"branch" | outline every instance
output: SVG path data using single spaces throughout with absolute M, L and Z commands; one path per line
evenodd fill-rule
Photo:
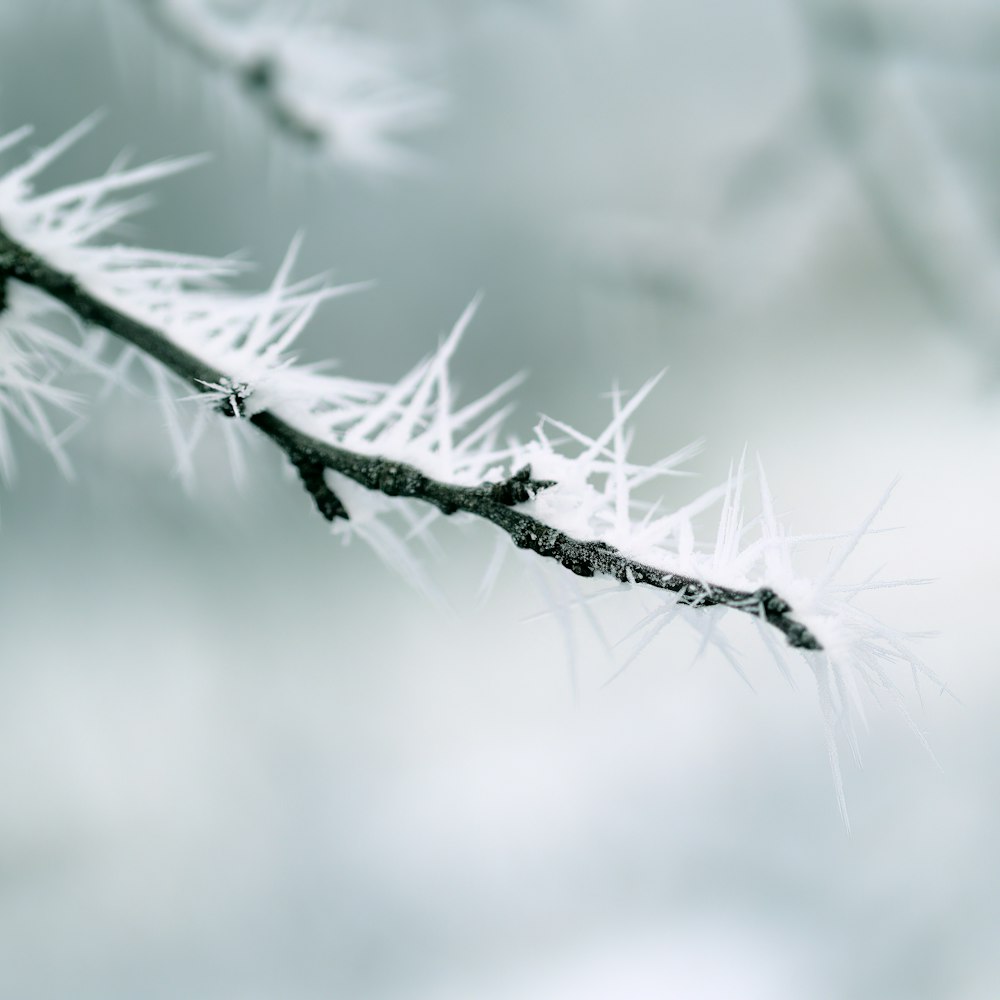
M 139 5 L 150 22 L 168 38 L 195 58 L 207 69 L 235 80 L 258 106 L 262 112 L 279 130 L 295 140 L 312 147 L 320 146 L 325 138 L 323 132 L 311 121 L 306 120 L 294 106 L 286 100 L 279 86 L 281 67 L 274 59 L 263 55 L 241 58 L 225 51 L 221 44 L 214 44 L 207 31 L 199 32 L 192 26 L 185 23 L 183 17 L 163 0 L 140 0 Z
M 299 145 L 360 167 L 395 172 L 419 166 L 419 157 L 397 144 L 397 138 L 438 118 L 444 103 L 440 95 L 429 88 L 403 78 L 396 69 L 396 49 L 383 42 L 313 18 L 290 18 L 281 2 L 242 12 L 240 18 L 212 10 L 209 4 L 171 0 L 137 0 L 149 23 L 172 43 L 190 54 L 204 69 L 232 82 L 278 131 Z
M 758 617 L 783 633 L 791 647 L 808 650 L 822 649 L 816 636 L 793 617 L 791 605 L 766 586 L 751 592 L 719 586 L 636 561 L 606 542 L 579 540 L 515 508 L 554 482 L 534 479 L 526 466 L 502 482 L 467 487 L 435 480 L 409 465 L 348 450 L 307 434 L 266 408 L 247 417 L 245 403 L 252 389 L 172 342 L 164 333 L 125 314 L 88 292 L 73 276 L 52 266 L 0 229 L 0 289 L 11 279 L 39 288 L 77 314 L 83 321 L 100 326 L 152 357 L 197 390 L 221 399 L 216 408 L 227 417 L 247 419 L 286 454 L 325 519 L 347 518 L 347 510 L 325 480 L 326 471 L 340 473 L 367 488 L 390 496 L 416 499 L 431 504 L 447 516 L 461 511 L 490 522 L 510 536 L 515 545 L 556 561 L 580 577 L 609 576 L 623 583 L 641 584 L 677 594 L 679 603 L 695 607 L 723 606 Z

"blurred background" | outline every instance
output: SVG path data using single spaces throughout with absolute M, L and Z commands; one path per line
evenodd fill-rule
M 997 455 L 1000 451 L 1000 9 L 984 0 L 385 0 L 329 5 L 329 17 L 400 45 L 408 75 L 447 94 L 447 114 L 408 140 L 424 167 L 395 177 L 341 167 L 279 135 L 238 88 L 150 23 L 137 0 L 0 0 L 0 120 L 4 131 L 29 123 L 40 145 L 102 108 L 100 128 L 48 172 L 52 184 L 92 177 L 125 148 L 139 161 L 209 150 L 213 161 L 156 189 L 156 204 L 124 237 L 151 246 L 218 255 L 244 249 L 266 281 L 298 229 L 307 236 L 299 274 L 332 271 L 336 280 L 378 279 L 375 289 L 329 304 L 303 340 L 306 358 L 338 357 L 349 374 L 391 381 L 430 350 L 480 288 L 486 297 L 454 367 L 465 398 L 522 369 L 530 372 L 510 428 L 527 436 L 542 411 L 594 433 L 605 424 L 612 379 L 631 390 L 668 364 L 669 374 L 639 414 L 635 453 L 649 461 L 704 436 L 698 479 L 667 482 L 665 501 L 679 504 L 722 479 L 745 445 L 761 456 L 779 507 L 795 532 L 843 531 L 858 525 L 897 474 L 902 477 L 880 525 L 853 561 L 852 576 L 934 577 L 933 585 L 872 594 L 864 608 L 900 629 L 937 630 L 919 652 L 960 698 L 906 694 L 906 708 L 929 737 L 939 768 L 892 705 L 871 705 L 863 770 L 844 762 L 852 834 L 840 825 L 812 677 L 797 664 L 793 690 L 749 631 L 731 630 L 755 692 L 678 623 L 610 685 L 616 661 L 582 628 L 573 669 L 527 560 L 511 558 L 487 602 L 474 599 L 494 542 L 486 526 L 443 524 L 431 571 L 451 603 L 443 608 L 412 592 L 364 547 L 335 541 L 264 442 L 252 451 L 248 482 L 235 485 L 219 440 L 201 449 L 195 494 L 182 489 L 159 407 L 139 392 L 100 399 L 71 446 L 77 478 L 67 483 L 46 455 L 19 440 L 20 479 L 0 500 L 0 995 L 21 998 L 545 1000 L 626 997 L 989 1000 L 1000 992 L 1000 794 Z M 600 606 L 612 642 L 635 620 L 634 594 Z

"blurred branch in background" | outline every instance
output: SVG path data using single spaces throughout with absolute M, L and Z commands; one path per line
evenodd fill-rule
M 960 136 L 991 134 L 1000 115 L 1000 17 L 981 4 L 956 14 L 951 9 L 924 4 L 872 3 L 861 0 L 789 0 L 786 7 L 798 31 L 804 79 L 779 125 L 760 141 L 742 142 L 712 204 L 668 219 L 622 213 L 588 220 L 582 258 L 600 283 L 681 307 L 692 302 L 722 308 L 786 285 L 789 270 L 839 219 L 834 186 L 845 176 L 888 254 L 938 324 L 974 349 L 994 374 L 1000 367 L 1000 249 L 992 207 L 998 199 L 982 185 L 1000 174 L 997 144 L 978 141 L 971 151 Z
M 795 146 L 812 158 L 828 149 L 848 168 L 871 217 L 897 262 L 944 326 L 965 338 L 995 366 L 1000 360 L 1000 258 L 996 237 L 961 165 L 935 125 L 917 88 L 915 54 L 925 61 L 944 19 L 954 26 L 956 20 L 946 11 L 933 20 L 912 19 L 901 4 L 887 10 L 858 2 L 844 4 L 823 0 L 795 0 L 794 7 L 800 16 L 811 79 L 806 102 L 784 138 L 778 138 L 770 160 L 780 178 Z M 961 45 L 979 52 L 990 34 L 980 35 L 981 21 L 977 18 L 962 21 Z M 960 44 L 952 33 L 951 45 Z
M 289 140 L 320 152 L 343 165 L 379 172 L 400 172 L 420 167 L 420 158 L 401 144 L 401 138 L 440 118 L 444 109 L 444 96 L 431 88 L 406 79 L 400 72 L 401 53 L 389 44 L 336 24 L 329 14 L 316 14 L 315 9 L 280 2 L 221 4 L 215 0 L 123 0 L 138 5 L 154 27 L 173 44 L 188 52 L 206 69 L 229 81 Z

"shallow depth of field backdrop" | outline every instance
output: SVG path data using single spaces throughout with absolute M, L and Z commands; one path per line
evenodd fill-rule
M 306 233 L 300 275 L 333 269 L 337 280 L 378 279 L 374 289 L 327 305 L 305 339 L 304 351 L 362 377 L 392 380 L 435 345 L 478 289 L 486 296 L 454 365 L 469 396 L 522 368 L 530 372 L 511 425 L 525 435 L 542 411 L 592 431 L 604 425 L 612 379 L 630 390 L 668 364 L 667 376 L 640 412 L 635 450 L 646 461 L 705 436 L 699 481 L 667 481 L 671 503 L 721 479 L 745 446 L 762 457 L 779 507 L 800 532 L 853 529 L 900 474 L 891 503 L 854 561 L 854 576 L 935 577 L 930 586 L 871 594 L 864 607 L 902 629 L 939 630 L 920 650 L 961 699 L 908 693 L 907 705 L 941 761 L 939 770 L 894 708 L 871 706 L 862 770 L 844 760 L 852 835 L 839 820 L 811 676 L 790 690 L 750 630 L 732 629 L 755 693 L 713 652 L 692 663 L 697 637 L 678 623 L 606 688 L 615 665 L 578 621 L 575 683 L 555 620 L 524 621 L 546 605 L 522 559 L 510 559 L 489 601 L 474 600 L 494 537 L 487 525 L 441 525 L 431 572 L 450 598 L 449 611 L 412 592 L 362 545 L 341 546 L 262 440 L 237 488 L 218 437 L 201 450 L 195 495 L 183 492 L 156 401 L 120 391 L 90 405 L 90 420 L 71 443 L 75 482 L 19 439 L 20 479 L 0 497 L 0 995 L 27 998 L 587 1000 L 594 998 L 988 1000 L 1000 990 L 1000 794 L 997 466 L 1000 444 L 1000 15 L 994 3 L 833 0 L 380 0 L 342 9 L 343 20 L 404 43 L 411 73 L 449 95 L 442 122 L 413 136 L 427 169 L 401 178 L 371 177 L 301 154 L 244 102 L 146 24 L 131 0 L 0 0 L 0 119 L 3 131 L 31 123 L 41 144 L 101 108 L 103 123 L 49 174 L 53 183 L 91 177 L 127 147 L 141 160 L 210 150 L 211 163 L 154 188 L 156 204 L 125 236 L 145 245 L 218 255 L 244 249 L 265 281 L 298 229 Z M 624 596 L 600 610 L 612 640 L 625 631 Z

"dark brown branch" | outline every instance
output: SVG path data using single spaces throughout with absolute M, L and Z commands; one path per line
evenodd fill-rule
M 327 470 L 341 474 L 371 490 L 430 503 L 447 515 L 462 511 L 490 522 L 509 535 L 515 545 L 556 561 L 579 576 L 610 576 L 623 583 L 641 584 L 676 593 L 681 603 L 696 607 L 724 606 L 762 618 L 783 633 L 791 647 L 815 650 L 823 648 L 816 637 L 792 616 L 793 608 L 769 587 L 750 592 L 714 585 L 633 560 L 605 542 L 578 540 L 515 508 L 554 483 L 533 479 L 527 466 L 502 482 L 470 487 L 440 482 L 406 464 L 355 453 L 308 435 L 267 409 L 249 416 L 249 421 L 283 450 L 296 469 L 322 516 L 331 521 L 348 513 L 325 479 Z M 54 268 L 0 230 L 0 282 L 12 278 L 45 291 L 86 321 L 100 326 L 155 358 L 200 392 L 219 394 L 219 387 L 233 387 L 222 402 L 221 411 L 234 418 L 243 415 L 242 403 L 253 390 L 209 365 L 169 340 L 163 333 L 120 312 L 88 293 L 72 276 Z
M 349 519 L 348 511 L 340 499 L 327 483 L 325 477 L 326 467 L 321 460 L 313 459 L 301 455 L 292 458 L 305 488 L 312 497 L 319 513 L 327 520 L 331 522 L 339 518 Z

